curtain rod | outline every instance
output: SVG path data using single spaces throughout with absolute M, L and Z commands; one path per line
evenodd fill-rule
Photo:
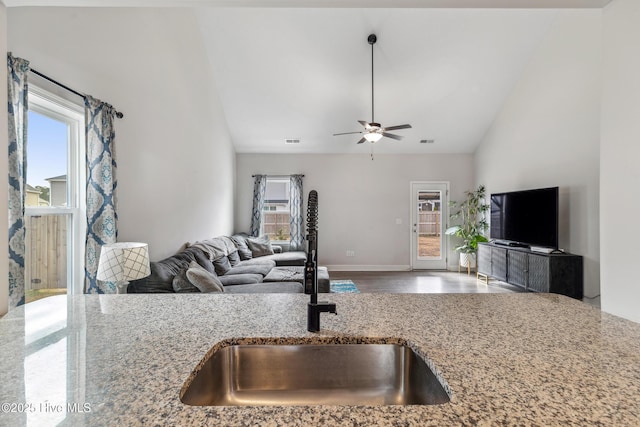
M 44 79 L 80 97 L 85 98 L 86 95 L 83 94 L 51 78 L 32 68 L 30 68 L 30 71 Z M 116 114 L 115 112 L 117 118 L 123 118 L 124 116 L 122 112 L 116 111 Z
M 286 178 L 292 176 L 290 175 L 266 175 L 267 177 L 278 178 Z M 303 174 L 291 174 L 294 175 L 299 175 L 303 177 L 305 177 L 305 175 Z M 258 175 L 252 175 L 251 177 L 255 178 Z

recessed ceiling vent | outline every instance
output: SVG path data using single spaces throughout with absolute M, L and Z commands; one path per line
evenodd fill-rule
M 419 141 L 421 142 L 419 143 L 424 144 L 432 144 L 436 141 L 433 139 L 423 139 Z
M 285 139 L 285 144 L 298 144 L 300 143 L 300 139 L 298 138 L 292 138 L 290 139 Z

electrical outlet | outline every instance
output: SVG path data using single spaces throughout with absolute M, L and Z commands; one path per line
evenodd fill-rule
M 355 251 L 351 250 L 347 250 L 346 252 L 346 256 L 349 257 L 354 257 L 355 255 Z

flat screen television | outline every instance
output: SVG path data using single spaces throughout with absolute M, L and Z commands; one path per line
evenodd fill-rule
M 524 245 L 549 247 L 558 249 L 558 229 L 559 191 L 558 187 L 547 188 L 491 194 L 490 201 L 490 237 L 495 240 Z

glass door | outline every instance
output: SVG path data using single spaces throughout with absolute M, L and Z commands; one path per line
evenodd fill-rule
M 412 182 L 411 187 L 412 239 L 412 269 L 447 269 L 447 255 L 446 240 L 444 236 L 447 220 L 447 204 L 448 184 L 439 182 Z

